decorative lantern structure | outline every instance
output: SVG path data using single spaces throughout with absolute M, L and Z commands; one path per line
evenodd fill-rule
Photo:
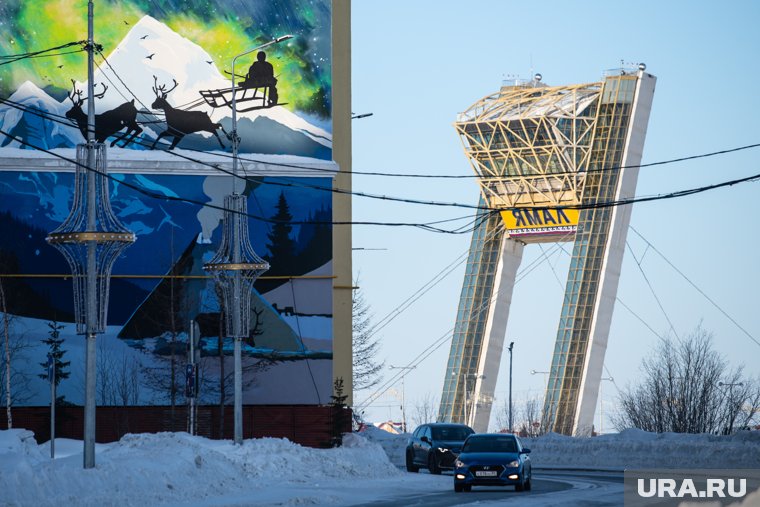
M 221 289 L 225 307 L 225 335 L 238 340 L 249 336 L 250 331 L 251 293 L 255 280 L 262 274 L 269 269 L 270 265 L 255 253 L 250 243 L 248 232 L 247 201 L 245 196 L 237 193 L 225 196 L 224 205 L 223 228 L 220 248 L 211 261 L 204 265 L 204 270 L 210 272 Z
M 105 145 L 101 143 L 77 145 L 77 162 L 73 203 L 69 216 L 58 228 L 49 234 L 46 240 L 64 255 L 70 266 L 73 277 L 75 318 L 78 334 L 94 335 L 105 333 L 111 270 L 116 259 L 135 239 L 135 235 L 126 228 L 113 213 L 109 200 Z M 89 166 L 88 160 L 91 151 L 94 152 L 94 166 Z
M 235 64 L 238 58 L 292 38 L 292 35 L 285 35 L 252 49 L 247 50 L 235 56 L 232 62 L 232 131 L 229 137 L 232 142 L 232 194 L 225 196 L 221 245 L 214 258 L 204 266 L 204 270 L 210 272 L 221 290 L 223 297 L 226 336 L 234 338 L 234 442 L 242 445 L 242 349 L 241 340 L 249 335 L 250 327 L 250 300 L 254 282 L 263 273 L 269 269 L 269 264 L 257 255 L 250 244 L 248 232 L 247 198 L 236 192 L 236 183 L 238 171 L 238 151 L 240 139 L 237 132 L 237 97 Z

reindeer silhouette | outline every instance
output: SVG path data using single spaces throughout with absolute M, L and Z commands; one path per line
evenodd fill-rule
M 226 148 L 216 130 L 221 128 L 225 135 L 228 135 L 220 123 L 214 123 L 210 118 L 207 113 L 199 111 L 187 111 L 173 108 L 166 99 L 167 95 L 178 86 L 177 80 L 173 80 L 174 86 L 170 89 L 166 91 L 166 85 L 157 85 L 157 77 L 153 75 L 154 79 L 153 91 L 156 96 L 156 100 L 150 105 L 154 109 L 159 109 L 164 110 L 168 129 L 160 133 L 152 145 L 153 150 L 158 141 L 165 136 L 173 136 L 174 139 L 168 150 L 172 150 L 185 135 L 197 132 L 203 131 L 212 133 L 217 139 L 221 147 Z
M 110 145 L 112 147 L 121 139 L 125 140 L 121 147 L 125 147 L 139 135 L 144 130 L 136 123 L 137 111 L 134 105 L 134 98 L 132 101 L 126 102 L 111 110 L 95 115 L 95 138 L 97 142 L 102 143 L 108 138 L 126 127 L 126 131 L 114 139 Z M 76 82 L 72 79 L 72 92 L 66 95 L 74 105 L 64 116 L 75 121 L 83 137 L 87 140 L 88 117 L 81 107 L 87 98 L 82 96 L 82 91 L 76 89 Z M 93 97 L 97 99 L 103 98 L 108 88 L 107 85 L 103 84 L 103 91 Z

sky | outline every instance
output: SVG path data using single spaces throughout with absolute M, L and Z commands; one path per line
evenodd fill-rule
M 603 70 L 644 62 L 657 83 L 642 160 L 644 164 L 760 143 L 756 114 L 760 107 L 758 65 L 760 4 L 749 0 L 726 3 L 646 0 L 637 3 L 547 1 L 540 4 L 499 0 L 357 2 L 352 4 L 352 112 L 374 115 L 353 121 L 353 170 L 411 174 L 462 175 L 473 174 L 452 125 L 457 115 L 481 98 L 499 90 L 502 80 L 510 76 L 528 78 L 538 71 L 549 86 L 600 81 Z M 756 208 L 760 180 L 680 198 L 634 205 L 618 293 L 619 300 L 614 311 L 606 358 L 603 389 L 604 431 L 611 431 L 609 416 L 616 408 L 617 390 L 641 380 L 640 363 L 668 333 L 683 338 L 699 326 L 714 334 L 714 345 L 734 367 L 744 365 L 745 377 L 760 377 L 760 320 L 757 313 L 757 288 L 760 277 Z M 376 321 L 380 321 L 469 248 L 470 234 L 438 234 L 411 228 L 353 226 L 353 272 Z M 564 252 L 555 244 L 530 245 L 525 249 L 521 270 L 546 253 L 548 258 L 515 285 L 505 343 L 513 342 L 513 397 L 516 406 L 529 397 L 542 397 L 547 376 L 530 371 L 549 371 L 572 244 L 563 243 Z M 404 366 L 453 328 L 464 272 L 462 263 L 447 277 L 379 332 L 380 358 L 389 366 Z M 645 168 L 640 171 L 636 196 L 655 195 L 760 174 L 760 147 L 723 155 Z M 398 178 L 354 175 L 353 190 L 416 199 L 478 204 L 478 189 L 475 181 Z M 472 215 L 468 210 L 353 198 L 354 221 L 423 222 Z M 408 421 L 426 397 L 439 404 L 450 344 L 449 339 L 406 376 L 403 387 Z M 398 381 L 375 403 L 363 410 L 367 420 L 401 420 L 402 383 Z M 503 352 L 491 426 L 508 393 L 508 354 Z M 356 392 L 354 403 L 359 406 L 373 391 Z M 400 371 L 384 369 L 385 380 Z

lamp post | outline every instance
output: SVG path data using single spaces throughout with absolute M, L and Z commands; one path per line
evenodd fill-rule
M 237 134 L 237 123 L 236 96 L 237 94 L 235 89 L 236 81 L 235 65 L 238 58 L 263 49 L 274 44 L 293 38 L 293 35 L 284 35 L 257 47 L 245 51 L 235 56 L 232 61 L 232 133 L 231 131 L 232 141 L 233 171 L 233 195 L 235 192 L 235 181 L 237 178 L 238 152 L 239 138 Z
M 464 394 L 463 399 L 463 420 L 464 424 L 471 425 L 470 419 L 472 414 L 472 407 L 469 407 L 470 401 L 469 393 L 468 388 L 468 378 L 476 380 L 487 378 L 483 375 L 478 375 L 474 373 L 467 373 L 461 375 L 463 379 Z M 456 376 L 456 372 L 452 372 L 452 376 Z
M 416 366 L 406 366 L 398 367 L 390 365 L 388 369 L 396 369 L 405 370 L 401 377 L 402 385 L 401 405 L 402 419 L 402 428 L 404 433 L 408 432 L 407 431 L 407 425 L 405 413 L 405 377 L 408 372 L 409 371 L 416 368 Z
M 544 375 L 545 383 L 544 381 L 545 387 L 544 385 L 545 389 L 548 383 L 548 375 L 551 373 L 548 371 L 538 371 L 534 369 L 530 371 L 531 375 L 542 374 Z
M 599 435 L 603 434 L 603 423 L 604 419 L 603 412 L 603 381 L 608 381 L 615 382 L 613 377 L 600 378 L 600 388 L 599 392 L 600 402 L 600 422 Z
M 510 431 L 513 431 L 513 424 L 512 401 L 512 364 L 513 350 L 514 342 L 510 342 L 510 344 L 508 348 L 510 360 L 509 377 L 509 410 L 508 414 L 509 420 L 509 427 Z
M 240 445 L 243 439 L 242 420 L 242 339 L 248 336 L 250 324 L 250 292 L 257 277 L 269 269 L 270 265 L 257 255 L 251 246 L 248 235 L 247 205 L 246 196 L 237 193 L 236 188 L 239 138 L 237 134 L 236 85 L 235 63 L 238 58 L 291 38 L 293 35 L 286 35 L 236 55 L 232 62 L 232 153 L 233 157 L 232 186 L 232 194 L 224 197 L 223 233 L 220 247 L 213 259 L 204 266 L 204 270 L 212 273 L 218 285 L 222 288 L 226 320 L 226 335 L 234 339 L 234 443 Z
M 126 228 L 112 210 L 108 189 L 106 145 L 96 142 L 95 133 L 94 51 L 98 48 L 94 41 L 94 3 L 88 0 L 88 36 L 86 47 L 88 54 L 87 143 L 77 145 L 73 203 L 69 215 L 59 227 L 47 235 L 46 241 L 63 254 L 71 268 L 74 293 L 74 311 L 78 334 L 86 336 L 85 351 L 85 386 L 83 442 L 83 465 L 86 470 L 95 466 L 96 412 L 96 335 L 105 333 L 111 272 L 114 263 L 119 256 L 135 239 L 135 235 Z

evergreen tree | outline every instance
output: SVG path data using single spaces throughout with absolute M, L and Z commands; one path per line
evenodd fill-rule
M 347 406 L 345 403 L 348 397 L 347 395 L 343 394 L 344 388 L 344 381 L 342 377 L 337 377 L 334 381 L 330 404 L 332 412 L 331 419 L 331 438 L 328 444 L 329 447 L 338 447 L 342 445 L 342 437 L 345 429 L 350 431 L 349 413 L 347 411 Z
M 272 226 L 271 232 L 267 236 L 269 241 L 267 248 L 270 254 L 267 259 L 272 266 L 270 272 L 274 274 L 291 273 L 295 268 L 296 244 L 291 235 L 293 227 L 291 223 L 293 216 L 291 215 L 287 201 L 283 192 L 281 192 L 277 206 L 277 212 L 272 218 L 275 222 Z
M 41 341 L 49 346 L 49 353 L 53 358 L 55 365 L 55 370 L 54 381 L 56 388 L 60 385 L 61 380 L 69 378 L 71 372 L 66 370 L 70 366 L 70 361 L 63 361 L 62 358 L 66 351 L 61 348 L 63 340 L 60 336 L 60 331 L 64 327 L 54 320 L 48 323 L 50 338 Z M 38 376 L 43 379 L 48 379 L 47 368 L 47 362 L 39 363 L 43 368 L 45 372 Z M 60 405 L 65 403 L 65 396 L 58 396 L 55 404 Z

